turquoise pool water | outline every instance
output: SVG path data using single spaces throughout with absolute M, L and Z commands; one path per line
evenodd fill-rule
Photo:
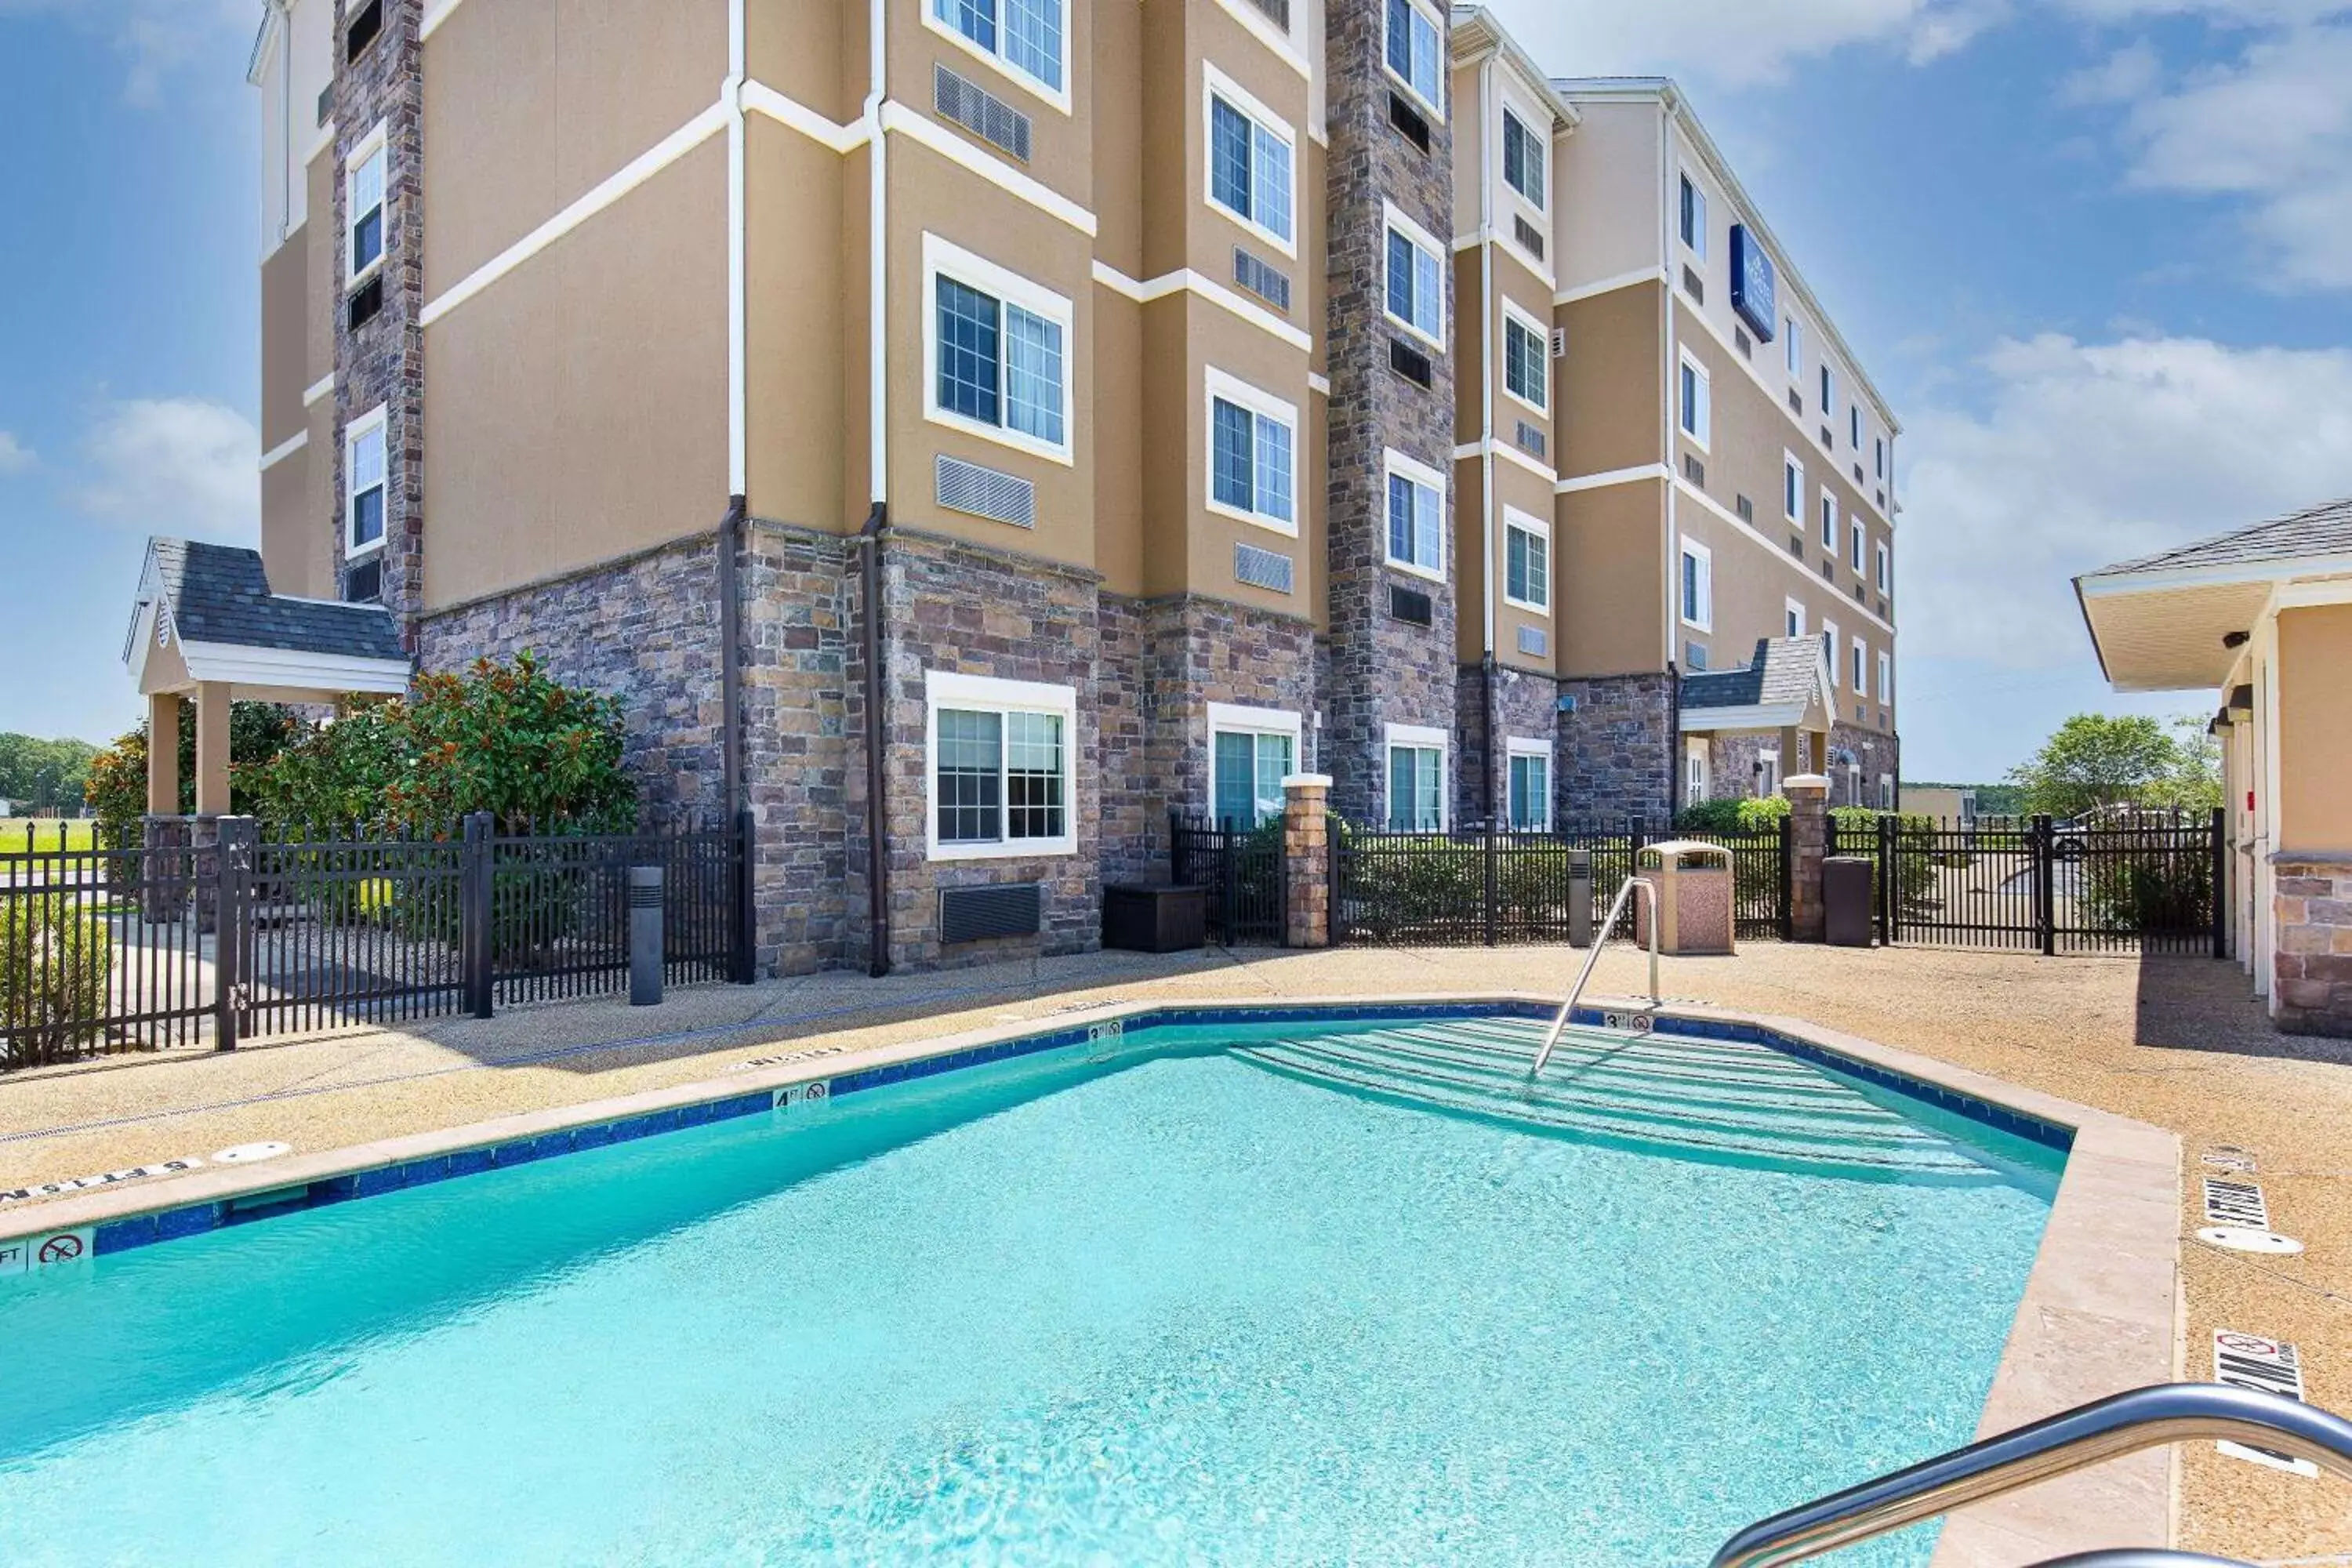
M 1079 1048 L 229 1228 L 0 1284 L 0 1556 L 29 1563 L 1695 1563 L 1751 1518 L 1969 1439 L 2039 1239 L 2061 1157 L 1753 1047 L 1591 1043 L 1547 1079 L 1549 1126 L 1516 1115 L 1479 1053 L 1534 1031 L 1514 1023 L 1462 1044 L 1444 1030 L 1158 1029 L 1106 1062 Z M 1924 1563 L 1928 1542 L 1915 1531 L 1849 1560 Z

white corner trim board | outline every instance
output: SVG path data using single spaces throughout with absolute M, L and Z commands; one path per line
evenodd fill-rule
M 335 384 L 335 374 L 331 370 L 327 375 L 304 391 L 302 401 L 306 407 L 310 406 L 332 393 Z
M 1663 463 L 1653 463 L 1562 478 L 1555 481 L 1555 493 L 1564 494 L 1648 480 L 1664 480 L 1674 478 L 1672 469 Z
M 310 434 L 306 428 L 263 455 L 259 459 L 258 468 L 265 472 L 305 447 Z
M 1092 237 L 1097 234 L 1097 219 L 1092 212 L 926 117 L 894 100 L 882 104 L 878 121 L 884 132 L 903 134 Z
M 842 125 L 755 79 L 747 79 L 742 86 L 743 108 L 778 121 L 838 153 L 847 153 L 872 139 L 873 124 L 867 117 Z
M 1300 328 L 1255 305 L 1225 286 L 1191 268 L 1175 270 L 1146 282 L 1134 279 L 1101 259 L 1094 260 L 1091 272 L 1097 282 L 1138 303 L 1149 303 L 1179 292 L 1188 292 L 1211 301 L 1303 352 L 1312 352 L 1312 337 Z M 1328 393 L 1328 380 L 1320 389 Z

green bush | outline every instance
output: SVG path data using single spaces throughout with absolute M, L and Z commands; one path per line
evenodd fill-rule
M 2212 858 L 2205 853 L 2152 848 L 2144 852 L 2105 847 L 2083 861 L 2080 910 L 2090 929 L 2120 932 L 2194 931 L 2210 922 L 2212 893 Z
M 1841 845 L 1852 845 L 1851 854 L 1871 856 L 1874 868 L 1873 900 L 1879 898 L 1876 861 L 1878 826 L 1882 819 L 1892 819 L 1900 833 L 1926 833 L 1937 829 L 1936 820 L 1923 814 L 1883 812 L 1862 806 L 1843 806 L 1831 808 L 1832 830 L 1831 854 L 1845 853 Z M 1915 846 L 1897 852 L 1898 880 L 1896 890 L 1905 910 L 1921 909 L 1937 889 L 1937 868 L 1934 857 L 1921 851 Z
M 0 1067 L 16 1067 L 100 1042 L 111 961 L 111 931 L 102 919 L 81 909 L 75 893 L 47 893 L 0 900 L 0 1030 L 16 1043 L 0 1051 Z
M 1759 834 L 1772 831 L 1789 814 L 1789 803 L 1785 796 L 1713 799 L 1685 807 L 1676 816 L 1674 824 L 1678 831 L 1699 834 Z

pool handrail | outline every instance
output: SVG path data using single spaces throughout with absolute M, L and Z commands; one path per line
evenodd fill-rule
M 1531 1078 L 1540 1074 L 1573 1016 L 1574 1009 L 1622 911 L 1637 889 L 1649 898 L 1649 989 L 1653 1013 L 1661 1005 L 1659 980 L 1659 914 L 1656 886 L 1636 875 L 1628 877 L 1610 906 L 1606 918 L 1593 930 L 1587 957 L 1529 1069 Z
M 2145 1386 L 2084 1405 L 1771 1516 L 1738 1532 L 1715 1554 L 1710 1568 L 1776 1568 L 1939 1517 L 1950 1510 L 2131 1453 L 2194 1439 L 2225 1439 L 2302 1458 L 2352 1481 L 2352 1421 L 2285 1396 L 2218 1384 L 2178 1383 Z

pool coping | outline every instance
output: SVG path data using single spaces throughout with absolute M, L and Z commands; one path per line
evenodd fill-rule
M 792 1105 L 1124 1035 L 1128 1025 L 1425 1016 L 1433 1011 L 1500 1011 L 1549 1017 L 1558 1001 L 1524 992 L 1484 990 L 1392 996 L 1219 1001 L 1124 1001 L 923 1039 L 856 1049 L 815 1046 L 755 1058 L 721 1077 L 240 1166 L 217 1166 L 42 1202 L 0 1215 L 0 1264 L 13 1245 L 19 1260 L 67 1236 L 83 1259 L 264 1217 L 740 1117 L 789 1110 Z M 1984 1436 L 2122 1390 L 2172 1380 L 2178 1368 L 2179 1140 L 2168 1131 L 1803 1020 L 1704 1005 L 1594 998 L 1579 1021 L 1692 1026 L 1677 1032 L 1751 1040 L 1858 1076 L 2018 1135 L 2067 1149 L 2067 1163 L 1979 1421 Z M 1944 1528 L 1933 1568 L 1986 1568 L 2101 1548 L 2170 1542 L 2176 1476 L 2172 1452 L 2161 1449 L 2110 1462 L 1956 1512 Z

